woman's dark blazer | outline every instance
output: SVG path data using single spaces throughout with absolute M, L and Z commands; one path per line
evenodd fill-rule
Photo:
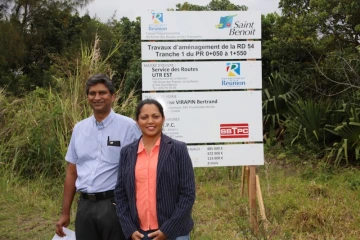
M 162 133 L 160 144 L 159 156 L 157 168 L 156 187 L 156 206 L 159 229 L 170 239 L 189 234 L 192 229 L 194 224 L 191 215 L 192 208 L 195 200 L 195 184 L 193 166 L 185 143 L 173 139 Z M 126 239 L 130 239 L 132 234 L 140 228 L 136 206 L 135 177 L 135 164 L 136 164 L 139 139 L 124 147 L 121 151 L 118 177 L 115 189 L 116 212 L 119 218 L 122 229 Z

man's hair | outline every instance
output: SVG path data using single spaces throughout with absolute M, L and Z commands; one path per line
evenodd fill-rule
M 158 109 L 163 118 L 164 118 L 164 113 L 162 105 L 156 100 L 154 99 L 144 99 L 146 100 L 142 100 L 137 106 L 135 114 L 136 116 L 136 120 L 138 120 L 142 107 L 147 104 L 154 104 Z
M 109 77 L 103 74 L 97 74 L 92 76 L 87 80 L 86 85 L 86 92 L 87 96 L 89 93 L 89 89 L 90 87 L 100 83 L 104 84 L 108 89 L 112 96 L 115 92 L 115 89 L 113 83 Z

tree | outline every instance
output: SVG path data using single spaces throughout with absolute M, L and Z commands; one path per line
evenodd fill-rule
M 236 5 L 232 3 L 228 0 L 211 0 L 209 4 L 205 6 L 202 6 L 191 4 L 187 2 L 180 4 L 180 3 L 176 5 L 176 11 L 246 11 L 248 8 L 244 5 Z
M 0 20 L 5 19 L 8 17 L 8 13 L 10 6 L 10 1 L 12 0 L 4 0 L 2 1 L 4 2 L 0 3 Z
M 80 5 L 90 1 L 64 1 L 20 0 L 18 1 L 8 1 L 6 7 L 3 13 L 10 14 L 10 17 L 0 20 L 0 74 L 0 87 L 6 86 L 9 92 L 15 93 L 17 95 L 23 95 L 37 87 L 46 87 L 55 84 L 52 75 L 54 70 L 54 58 L 63 58 L 74 59 L 74 55 L 79 54 L 81 44 L 91 44 L 96 33 L 99 32 L 104 43 L 104 53 L 107 54 L 107 50 L 111 48 L 111 44 L 105 44 L 108 42 L 113 42 L 113 37 L 108 26 L 86 15 L 81 18 L 75 8 Z
M 111 67 L 117 71 L 113 78 L 116 86 L 122 85 L 123 89 L 122 95 L 125 97 L 135 88 L 137 90 L 141 90 L 141 38 L 140 19 L 139 17 L 134 21 L 129 20 L 127 17 L 120 18 L 120 21 L 113 19 L 109 23 L 108 25 L 113 35 L 113 41 L 120 42 L 120 47 L 118 51 L 117 51 L 110 60 Z M 121 100 L 125 100 L 123 97 Z M 141 91 L 138 91 L 139 94 Z
M 344 89 L 328 79 L 334 79 L 338 82 L 348 82 L 348 75 L 343 72 L 345 62 L 358 58 L 358 52 L 356 48 L 360 45 L 360 2 L 355 0 L 326 1 L 324 0 L 303 0 L 299 1 L 291 0 L 281 0 L 279 5 L 282 9 L 282 16 L 276 26 L 277 30 L 273 41 L 271 41 L 271 46 L 274 50 L 273 60 L 282 69 L 285 65 L 288 70 L 291 64 L 299 66 L 298 70 L 294 74 L 298 76 L 304 76 L 297 83 L 305 81 L 304 88 L 311 89 L 318 94 L 332 95 L 336 92 L 340 92 Z M 300 71 L 305 71 L 305 75 L 301 74 Z
M 77 7 L 82 7 L 86 5 L 93 0 L 6 0 L 8 4 L 6 5 L 12 5 L 13 7 L 11 11 L 13 18 L 17 20 L 24 30 L 31 24 L 34 15 L 38 11 L 45 8 L 55 8 L 64 10 L 66 9 L 72 11 L 76 11 Z
M 328 1 L 322 0 L 303 0 L 299 1 L 287 0 L 281 0 L 279 6 L 282 8 L 284 16 L 290 16 L 297 17 L 306 16 L 313 19 L 313 25 L 321 35 L 333 35 L 334 39 L 337 44 L 352 44 L 359 45 L 360 35 L 360 2 L 355 0 L 332 0 Z

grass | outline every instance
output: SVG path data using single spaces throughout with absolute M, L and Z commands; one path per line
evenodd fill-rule
M 3 169 L 1 170 L 0 185 L 1 192 L 0 199 L 0 240 L 35 239 L 51 239 L 54 234 L 54 225 L 60 215 L 62 190 L 62 180 L 58 179 L 48 179 L 40 177 L 32 180 L 27 180 L 15 177 Z M 73 207 L 72 214 L 74 215 L 76 210 Z
M 229 175 L 230 168 L 195 168 L 196 178 L 197 196 L 193 212 L 195 227 L 191 233 L 192 239 L 201 240 L 220 239 L 357 239 L 360 235 L 360 215 L 357 211 L 360 207 L 360 170 L 355 168 L 332 168 L 323 162 L 301 161 L 283 151 L 280 159 L 271 154 L 267 154 L 265 165 L 257 168 L 257 172 L 260 178 L 263 198 L 268 222 L 267 231 L 260 221 L 259 236 L 254 236 L 250 229 L 247 196 L 241 197 L 240 192 L 240 181 L 239 168 L 233 175 Z M 59 216 L 61 205 L 63 180 L 61 176 L 52 180 L 40 177 L 32 180 L 22 179 L 11 175 L 2 164 L 0 179 L 0 239 L 16 240 L 29 239 L 51 239 L 54 234 L 55 224 Z M 75 204 L 73 204 L 71 229 L 74 229 Z

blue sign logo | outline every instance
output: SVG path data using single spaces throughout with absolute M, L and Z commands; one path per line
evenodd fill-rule
M 220 21 L 219 24 L 216 25 L 216 28 L 221 29 L 227 28 L 231 28 L 233 20 L 233 18 L 237 15 L 229 15 L 231 16 L 220 17 Z

